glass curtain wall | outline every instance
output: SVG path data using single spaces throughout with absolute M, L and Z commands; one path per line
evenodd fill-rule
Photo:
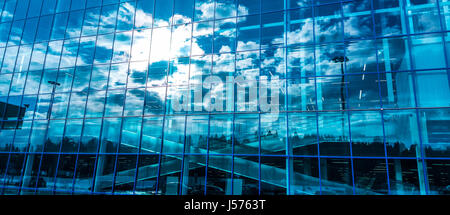
M 402 195 L 450 194 L 450 43 L 450 1 L 446 0 L 0 0 L 0 194 L 81 194 L 212 195 L 278 195 L 379 194 Z

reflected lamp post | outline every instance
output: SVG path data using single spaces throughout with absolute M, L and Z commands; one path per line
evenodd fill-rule
M 52 112 L 52 108 L 54 100 L 54 96 L 55 92 L 57 86 L 60 86 L 60 83 L 53 81 L 49 81 L 47 82 L 53 86 L 52 90 L 50 103 L 49 105 L 49 109 L 47 115 L 47 120 L 51 119 L 50 118 L 51 112 Z
M 337 56 L 333 58 L 332 61 L 336 63 L 340 63 L 341 67 L 341 76 L 342 74 L 341 81 L 341 85 L 340 94 L 342 105 L 341 103 L 342 110 L 345 110 L 346 100 L 345 101 L 344 90 L 344 62 L 347 62 L 349 60 L 348 57 L 344 56 Z
M 344 72 L 344 63 L 348 61 L 349 60 L 348 57 L 344 56 L 334 56 L 336 57 L 332 58 L 332 61 L 336 63 L 340 63 L 341 69 L 341 75 L 340 92 L 341 106 L 343 115 L 344 115 L 344 111 L 346 108 L 346 102 L 344 92 L 344 83 L 345 79 Z M 341 141 L 344 141 L 345 135 L 345 131 L 344 127 L 345 125 L 345 121 L 344 116 L 342 118 L 342 138 L 343 140 Z

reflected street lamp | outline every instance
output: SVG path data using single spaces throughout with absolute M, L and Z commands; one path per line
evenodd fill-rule
M 51 96 L 50 104 L 49 105 L 49 109 L 47 115 L 47 120 L 51 119 L 50 118 L 50 114 L 51 116 L 52 109 L 54 98 L 55 91 L 57 86 L 60 86 L 60 83 L 53 81 L 48 81 L 49 84 L 53 85 Z
M 342 74 L 341 81 L 341 99 L 342 105 L 341 103 L 342 110 L 345 110 L 346 100 L 345 102 L 344 89 L 344 62 L 347 62 L 349 60 L 348 57 L 344 56 L 336 56 L 331 60 L 336 63 L 340 63 L 341 67 L 341 76 Z
M 341 104 L 342 112 L 344 115 L 344 111 L 346 108 L 346 102 L 344 94 L 344 83 L 345 79 L 344 72 L 344 63 L 348 61 L 349 60 L 348 57 L 344 56 L 334 56 L 336 57 L 332 58 L 332 61 L 336 63 L 340 63 L 341 67 L 341 85 L 340 92 Z M 345 135 L 345 130 L 344 128 L 345 124 L 345 120 L 343 115 L 342 119 L 342 141 L 344 141 Z

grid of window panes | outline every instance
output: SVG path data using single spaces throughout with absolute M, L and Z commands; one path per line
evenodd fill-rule
M 450 117 L 449 62 L 450 0 L 140 0 L 0 0 L 0 194 L 154 194 L 161 195 L 188 194 L 209 195 L 286 194 L 450 194 Z M 249 97 L 250 89 L 259 87 L 263 79 L 278 80 L 279 112 L 262 111 L 259 105 L 262 98 L 246 103 L 239 99 L 228 101 L 226 110 L 208 109 L 188 96 L 181 99 L 176 96 L 193 94 L 196 88 L 212 101 L 219 95 L 231 94 L 232 99 L 239 97 L 226 77 L 245 77 L 245 98 Z M 219 78 L 219 84 L 201 85 L 210 76 Z M 173 103 L 187 102 L 189 108 L 175 111 Z M 238 109 L 255 103 L 258 108 Z

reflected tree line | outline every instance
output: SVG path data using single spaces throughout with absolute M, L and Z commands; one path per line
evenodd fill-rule
M 317 154 L 317 140 L 319 139 L 320 154 L 324 155 L 334 155 L 349 156 L 349 147 L 350 141 L 346 138 L 329 135 L 320 135 L 319 138 L 313 134 L 300 135 L 296 134 L 289 137 L 289 142 L 294 148 L 294 155 L 312 155 Z M 81 152 L 96 153 L 98 149 L 99 138 L 90 138 L 85 141 L 80 141 L 74 138 L 65 136 L 58 142 L 53 142 L 49 137 L 43 145 L 36 145 L 35 152 L 41 152 L 45 144 L 44 152 L 68 152 L 66 153 Z M 367 152 L 367 154 L 384 156 L 384 145 L 383 140 L 379 137 L 374 137 L 372 141 L 358 142 L 352 142 L 352 148 L 354 152 Z M 416 157 L 416 153 L 417 144 L 407 144 L 396 141 L 396 142 L 386 142 L 386 151 L 391 155 L 397 157 Z M 232 147 L 233 143 L 232 139 L 224 135 L 216 135 L 209 137 L 209 143 L 208 147 L 211 151 L 223 149 Z M 434 148 L 427 144 L 424 149 L 428 157 L 448 157 L 450 154 L 450 147 L 438 149 Z M 185 137 L 187 143 L 195 142 L 199 144 L 193 146 L 190 143 L 190 147 L 194 147 L 206 149 L 208 137 L 200 135 L 196 140 L 190 135 Z M 102 152 L 116 153 L 118 143 L 105 139 L 101 142 L 106 146 L 102 148 Z M 268 135 L 260 136 L 262 140 L 276 139 L 278 144 L 284 143 L 287 139 L 283 136 L 279 136 L 277 132 L 272 133 L 268 131 Z M 23 148 L 18 147 L 13 144 L 5 144 L 0 150 L 4 152 L 23 152 Z M 259 140 L 252 138 L 245 138 L 240 141 L 237 139 L 234 140 L 234 144 L 244 148 L 246 144 Z M 261 149 L 263 154 L 277 153 L 272 151 L 265 150 L 263 146 Z M 183 139 L 180 135 L 178 143 L 183 143 Z M 257 137 L 257 131 L 254 136 Z M 128 147 L 122 145 L 119 147 Z

